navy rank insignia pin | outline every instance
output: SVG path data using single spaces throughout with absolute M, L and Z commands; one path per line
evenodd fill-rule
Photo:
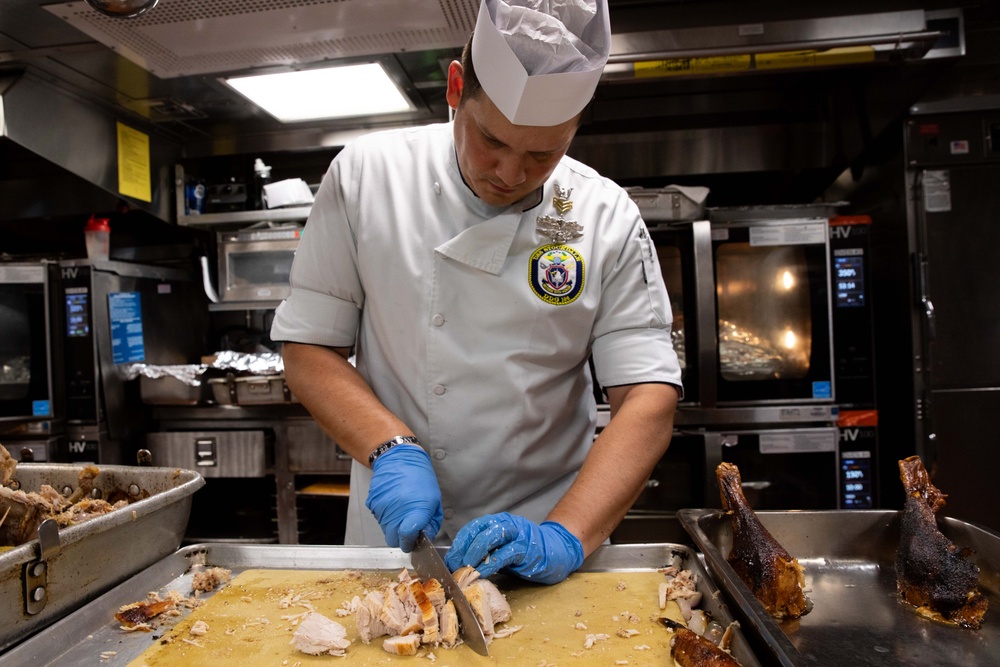
M 553 199 L 553 205 L 559 214 L 558 218 L 548 215 L 538 216 L 536 230 L 541 234 L 557 244 L 564 244 L 583 236 L 583 227 L 575 221 L 565 219 L 564 216 L 574 207 L 570 198 L 573 188 L 563 189 L 556 182 L 554 186 L 556 193 Z

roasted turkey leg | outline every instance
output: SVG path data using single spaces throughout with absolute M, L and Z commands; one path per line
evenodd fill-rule
M 736 659 L 721 648 L 716 646 L 710 641 L 690 630 L 682 626 L 675 629 L 675 636 L 671 645 L 671 657 L 681 667 L 741 667 Z
M 803 592 L 804 580 L 803 568 L 771 535 L 761 523 L 747 501 L 742 491 L 740 472 L 734 464 L 723 462 L 716 470 L 723 507 L 730 515 L 733 531 L 733 545 L 728 561 L 735 571 L 747 585 L 769 614 L 776 618 L 797 618 L 808 611 L 809 604 Z
M 899 461 L 900 476 L 906 495 L 895 562 L 898 592 L 902 599 L 918 608 L 921 613 L 933 618 L 936 611 L 944 620 L 977 630 L 987 609 L 988 601 L 978 589 L 979 569 L 968 557 L 969 550 L 959 548 L 941 533 L 936 522 L 936 513 L 945 503 L 946 496 L 932 484 L 923 463 L 917 455 Z

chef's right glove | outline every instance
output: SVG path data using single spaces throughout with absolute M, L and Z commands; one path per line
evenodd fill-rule
M 545 584 L 554 584 L 563 580 L 580 567 L 584 559 L 583 547 L 579 539 L 558 522 L 548 521 L 537 524 L 521 516 L 504 513 L 485 516 L 472 520 L 458 532 L 445 559 L 446 564 L 453 572 L 466 564 L 475 567 L 483 578 L 503 569 L 527 580 Z
M 373 464 L 373 473 L 366 505 L 379 523 L 389 546 L 399 547 L 405 552 L 411 552 L 420 531 L 424 531 L 432 541 L 440 529 L 443 518 L 441 494 L 429 455 L 418 445 L 397 445 L 378 457 Z

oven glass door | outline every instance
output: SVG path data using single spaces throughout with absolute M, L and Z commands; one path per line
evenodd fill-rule
M 720 504 L 718 492 L 714 486 L 714 470 L 709 470 L 705 438 L 703 434 L 674 432 L 669 449 L 654 468 L 643 490 L 611 537 L 613 543 L 638 543 L 661 542 L 689 543 L 690 539 L 676 517 L 676 510 L 689 507 L 716 507 Z
M 718 323 L 718 360 L 717 391 L 719 403 L 828 402 L 833 401 L 832 345 L 829 282 L 828 240 L 825 221 L 785 221 L 747 225 L 712 225 Z
M 713 499 L 706 497 L 706 483 L 707 476 L 704 438 L 699 435 L 690 435 L 675 433 L 667 452 L 656 465 L 644 489 L 633 504 L 632 511 L 663 514 L 673 514 L 676 510 L 687 507 L 704 507 L 706 502 Z
M 735 464 L 739 468 L 744 495 L 754 510 L 837 509 L 839 505 L 838 444 L 839 436 L 836 428 L 802 428 L 731 432 L 723 433 L 721 443 L 721 460 Z
M 684 390 L 683 404 L 694 404 L 700 401 L 698 326 L 698 304 L 695 255 L 694 250 L 693 229 L 691 225 L 657 226 L 650 230 L 670 302 L 673 318 L 671 337 L 680 365 Z
M 51 362 L 46 268 L 42 265 L 0 265 L 0 419 L 34 419 L 51 417 L 53 413 L 51 385 Z

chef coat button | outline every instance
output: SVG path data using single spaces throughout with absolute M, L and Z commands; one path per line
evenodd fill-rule
M 433 458 L 439 461 L 445 459 L 447 455 L 446 451 L 439 449 L 435 449 L 433 452 Z
M 441 194 L 441 186 L 439 182 L 434 182 L 433 187 L 436 194 L 439 195 Z
M 442 385 L 436 385 L 433 389 L 433 393 L 438 396 L 442 395 L 446 392 L 446 388 Z
M 439 327 L 443 325 L 445 321 L 443 314 L 437 313 L 432 318 L 432 322 L 435 326 Z
M 449 508 L 444 510 L 443 514 L 444 518 L 449 520 L 453 518 L 455 513 L 453 509 Z

